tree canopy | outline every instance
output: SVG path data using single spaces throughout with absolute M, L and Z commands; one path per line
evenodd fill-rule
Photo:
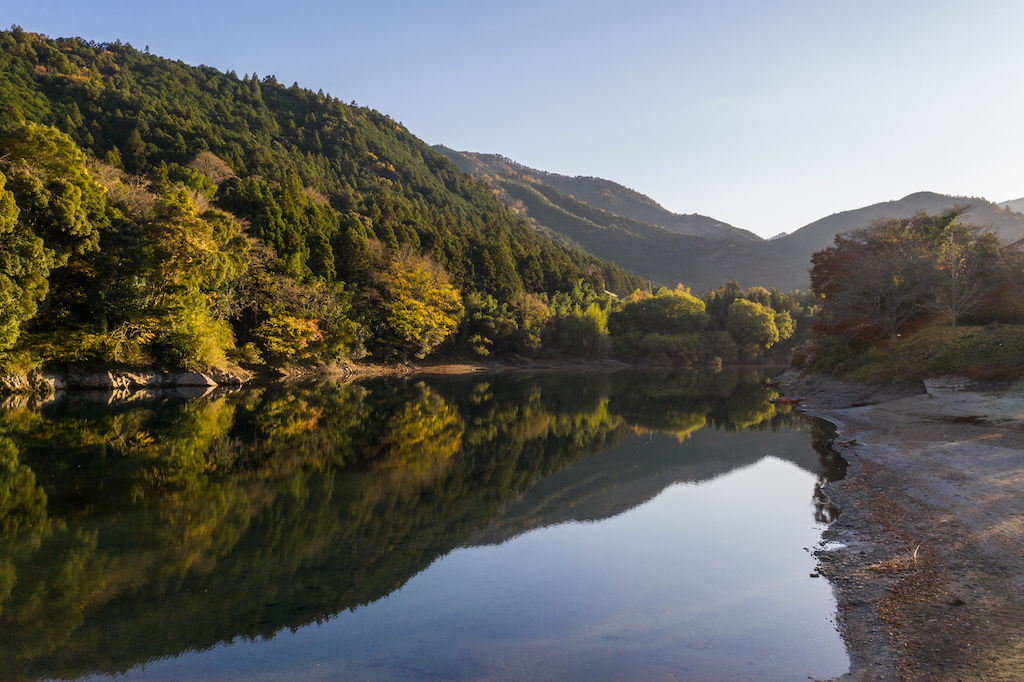
M 920 213 L 911 218 L 878 220 L 864 228 L 836 236 L 834 246 L 813 254 L 812 289 L 822 302 L 822 316 L 818 327 L 829 333 L 855 337 L 877 333 L 894 340 L 913 321 L 936 314 L 953 324 L 967 314 L 979 311 L 1007 280 L 1000 266 L 1001 248 L 993 232 L 961 223 L 960 218 L 970 207 L 958 206 L 937 215 Z
M 385 114 L 294 85 L 286 88 L 272 76 L 238 75 L 160 58 L 125 44 L 49 38 L 17 29 L 0 32 L 0 110 L 9 124 L 0 131 L 0 230 L 7 237 L 0 246 L 0 350 L 27 352 L 42 360 L 151 361 L 200 366 L 233 354 L 240 359 L 347 359 L 370 351 L 382 358 L 420 357 L 442 346 L 465 353 L 479 334 L 461 334 L 463 300 L 492 301 L 499 309 L 524 311 L 523 301 L 546 301 L 585 282 L 608 306 L 606 290 L 623 294 L 645 284 L 641 279 L 538 233 L 495 198 L 489 188 L 467 176 Z M 540 352 L 540 331 L 527 324 L 499 346 L 509 352 Z M 381 244 L 387 254 L 370 254 L 370 244 Z
M 813 254 L 812 288 L 820 303 L 820 313 L 815 323 L 815 340 L 803 354 L 805 362 L 817 369 L 827 371 L 855 368 L 867 349 L 895 349 L 902 337 L 911 336 L 927 327 L 949 326 L 953 345 L 957 345 L 957 326 L 961 321 L 974 325 L 1024 322 L 1024 263 L 1020 243 L 1001 244 L 993 231 L 961 221 L 969 206 L 956 206 L 936 215 L 921 213 L 906 219 L 879 219 L 860 229 L 837 235 L 833 246 Z M 934 331 L 929 338 L 935 338 L 942 333 Z

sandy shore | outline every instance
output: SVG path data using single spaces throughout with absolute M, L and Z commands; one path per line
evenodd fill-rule
M 930 382 L 930 388 L 879 388 L 853 385 L 815 377 L 802 379 L 792 374 L 782 377 L 783 393 L 808 397 L 803 411 L 826 418 L 838 427 L 834 446 L 850 464 L 846 479 L 827 485 L 825 492 L 843 511 L 826 532 L 824 540 L 844 547 L 818 553 L 822 573 L 832 582 L 838 601 L 838 621 L 850 654 L 852 670 L 839 680 L 1024 680 L 1024 386 L 967 386 L 950 381 Z

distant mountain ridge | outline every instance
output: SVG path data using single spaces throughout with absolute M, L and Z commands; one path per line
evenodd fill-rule
M 463 171 L 488 182 L 501 199 L 532 221 L 536 227 L 564 243 L 616 264 L 638 275 L 671 287 L 680 282 L 699 294 L 735 279 L 744 287 L 761 286 L 783 290 L 808 289 L 811 254 L 832 245 L 837 234 L 866 226 L 876 219 L 909 217 L 921 211 L 934 214 L 954 206 L 971 206 L 964 219 L 994 229 L 1004 242 L 1024 238 L 1024 215 L 982 198 L 949 196 L 930 192 L 918 192 L 899 199 L 839 212 L 767 241 L 709 217 L 671 214 L 648 197 L 610 181 L 591 177 L 572 178 L 529 168 L 500 155 L 459 152 L 437 144 L 434 149 L 452 160 Z M 667 215 L 675 220 L 676 231 L 656 222 L 668 223 Z M 1004 205 L 1024 207 L 1024 198 Z
M 1014 241 L 1024 236 L 1024 215 L 1004 208 L 983 198 L 969 197 L 957 197 L 929 192 L 917 192 L 897 200 L 877 203 L 866 207 L 840 212 L 813 222 L 786 236 L 770 242 L 772 248 L 788 250 L 807 255 L 808 260 L 812 253 L 832 245 L 836 234 L 866 226 L 874 219 L 890 217 L 895 218 L 909 217 L 919 212 L 935 214 L 953 206 L 971 206 L 970 210 L 965 214 L 964 219 L 975 224 L 990 227 L 1005 241 Z
M 587 176 L 572 177 L 530 168 L 501 155 L 457 151 L 442 145 L 434 145 L 433 149 L 451 159 L 461 170 L 475 177 L 521 175 L 535 179 L 594 207 L 622 217 L 657 226 L 676 233 L 713 239 L 761 242 L 762 238 L 751 232 L 710 217 L 694 214 L 676 214 L 669 211 L 647 196 L 609 180 Z
M 1020 213 L 1024 213 L 1024 198 L 1018 198 L 1018 199 L 1001 202 L 999 204 L 1002 208 Z
M 779 269 L 765 259 L 761 242 L 715 239 L 675 233 L 661 227 L 622 217 L 580 201 L 554 187 L 532 178 L 520 176 L 500 176 L 490 178 L 491 185 L 514 210 L 523 211 L 542 230 L 596 257 L 600 256 L 627 270 L 670 287 L 682 283 L 698 293 L 716 288 L 730 279 L 762 281 Z M 770 258 L 778 259 L 777 255 L 769 253 Z

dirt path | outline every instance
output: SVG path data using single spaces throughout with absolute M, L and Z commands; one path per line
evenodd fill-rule
M 784 379 L 786 393 L 807 395 L 804 411 L 836 423 L 838 434 L 834 446 L 850 463 L 846 479 L 826 486 L 826 492 L 843 512 L 825 534 L 826 541 L 846 545 L 838 550 L 818 552 L 822 573 L 831 580 L 837 596 L 840 625 L 851 657 L 852 671 L 839 680 L 1024 680 L 1024 388 L 987 386 L 987 390 L 951 390 L 961 386 L 933 386 L 928 393 L 913 395 L 914 389 L 875 389 L 815 378 L 803 381 L 791 376 Z

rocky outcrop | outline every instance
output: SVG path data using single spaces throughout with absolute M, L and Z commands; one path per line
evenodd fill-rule
M 17 393 L 51 393 L 63 390 L 94 390 L 118 392 L 187 387 L 206 389 L 222 386 L 239 386 L 251 379 L 253 374 L 238 367 L 206 371 L 165 372 L 147 369 L 133 370 L 72 367 L 64 370 L 47 369 L 20 374 L 0 375 L 0 392 Z

